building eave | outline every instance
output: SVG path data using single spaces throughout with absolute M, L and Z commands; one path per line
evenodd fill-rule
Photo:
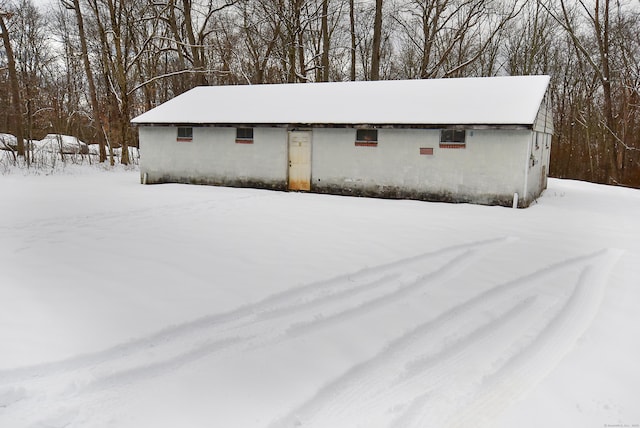
M 496 129 L 519 130 L 529 130 L 533 129 L 533 124 L 482 124 L 478 123 L 470 124 L 409 124 L 387 123 L 244 123 L 240 122 L 236 123 L 200 123 L 178 122 L 132 122 L 132 126 L 139 127 L 230 127 L 236 128 L 241 127 L 249 127 L 258 128 L 262 127 L 273 128 L 302 129 L 317 128 L 349 128 L 360 129 L 364 128 L 387 129 L 470 129 L 475 130 Z

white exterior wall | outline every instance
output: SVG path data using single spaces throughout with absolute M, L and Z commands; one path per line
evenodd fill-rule
M 193 140 L 189 142 L 176 142 L 177 127 L 156 126 L 152 127 L 144 126 L 139 128 L 141 160 L 140 169 L 142 175 L 147 174 L 147 183 L 168 182 L 215 184 L 238 186 L 244 185 L 271 188 L 286 188 L 287 174 L 287 130 L 277 128 L 254 128 L 254 144 L 239 144 L 235 142 L 236 129 L 231 127 L 193 127 Z
M 538 132 L 532 132 L 529 148 L 529 157 L 526 201 L 530 203 L 537 198 L 540 194 L 547 186 L 547 179 L 549 171 L 551 140 L 552 136 L 548 133 Z
M 554 130 L 553 121 L 553 117 L 550 99 L 550 94 L 548 90 L 544 96 L 544 97 L 540 106 L 533 126 L 533 130 L 546 133 L 553 134 Z
M 552 135 L 554 131 L 550 92 L 547 90 L 538 111 L 533 127 L 529 149 L 528 176 L 527 178 L 525 200 L 527 206 L 538 197 L 547 186 L 547 179 L 549 172 L 551 141 Z
M 546 184 L 542 171 L 548 167 L 548 152 L 544 143 L 535 151 L 535 133 L 528 130 L 489 129 L 485 130 L 467 130 L 465 148 L 440 148 L 440 130 L 412 129 L 378 129 L 378 146 L 372 147 L 355 146 L 356 130 L 352 128 L 313 128 L 311 140 L 311 190 L 316 192 L 491 204 L 511 205 L 515 193 L 519 194 L 521 206 L 527 206 L 538 196 Z M 235 127 L 194 127 L 192 142 L 176 142 L 177 128 L 165 126 L 140 127 L 141 175 L 146 177 L 147 183 L 178 182 L 286 189 L 288 185 L 288 131 L 283 128 L 255 127 L 253 144 L 238 144 L 235 140 Z M 433 148 L 433 155 L 420 154 L 420 148 Z M 532 166 L 531 155 L 540 160 Z
M 378 147 L 359 147 L 354 145 L 356 133 L 354 129 L 334 129 L 313 129 L 312 177 L 312 190 L 335 193 L 411 197 L 423 199 L 510 205 L 515 192 L 523 195 L 531 130 L 467 130 L 466 149 L 439 148 L 440 130 L 396 129 L 378 129 Z M 433 155 L 420 155 L 420 148 L 433 148 Z

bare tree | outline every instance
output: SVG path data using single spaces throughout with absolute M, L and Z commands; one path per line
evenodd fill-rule
M 371 60 L 371 65 L 370 80 L 380 80 L 380 64 L 381 54 L 382 32 L 383 0 L 375 0 L 375 12 L 374 19 L 373 36 Z
M 637 93 L 639 82 L 633 71 L 638 61 L 639 39 L 633 35 L 638 33 L 638 9 L 623 1 L 597 0 L 590 1 L 582 0 L 554 2 L 539 0 L 541 6 L 561 29 L 566 37 L 554 37 L 554 44 L 566 39 L 567 47 L 562 50 L 555 50 L 565 63 L 555 61 L 559 66 L 554 66 L 556 102 L 556 127 L 557 133 L 555 154 L 552 158 L 552 172 L 565 177 L 579 178 L 614 184 L 638 185 L 640 181 L 639 139 L 636 130 L 638 120 Z
M 265 83 L 273 79 L 268 77 L 274 67 L 270 66 L 276 58 L 275 53 L 277 44 L 281 37 L 282 22 L 278 19 L 273 10 L 271 3 L 263 2 L 239 2 L 241 20 L 240 22 L 242 35 L 244 36 L 244 46 L 246 50 L 246 58 L 239 59 L 241 63 L 247 65 L 242 67 L 245 71 L 245 79 L 250 83 Z
M 604 118 L 603 123 L 609 132 L 604 142 L 604 151 L 607 157 L 608 182 L 619 183 L 618 164 L 618 155 L 619 149 L 616 134 L 616 124 L 614 120 L 610 61 L 611 37 L 610 25 L 611 21 L 611 0 L 597 0 L 591 5 L 586 4 L 583 0 L 579 0 L 573 5 L 568 5 L 566 0 L 560 0 L 558 8 L 553 8 L 551 4 L 542 3 L 551 16 L 562 26 L 569 36 L 578 55 L 582 56 L 591 68 L 600 83 L 603 93 L 603 106 L 602 113 Z M 592 41 L 596 43 L 596 56 L 590 49 L 588 44 Z M 578 17 L 582 18 L 582 23 L 578 23 Z M 582 32 L 584 28 L 589 28 L 588 32 Z
M 321 30 L 322 38 L 322 51 L 321 68 L 322 72 L 321 76 L 321 80 L 326 82 L 329 81 L 330 75 L 330 51 L 330 42 L 329 19 L 329 0 L 322 0 Z
M 9 18 L 14 14 L 6 11 L 0 11 L 0 29 L 7 58 L 8 69 L 9 73 L 11 90 L 11 95 L 13 104 L 15 120 L 15 132 L 17 139 L 17 151 L 19 156 L 24 157 L 25 153 L 22 118 L 22 101 L 20 95 L 20 86 L 16 69 L 16 66 L 8 28 L 5 22 L 5 18 Z
M 466 71 L 479 61 L 486 60 L 479 74 L 491 74 L 497 70 L 496 62 L 502 33 L 509 22 L 519 15 L 523 5 L 516 2 L 504 3 L 492 0 L 402 0 L 396 4 L 397 12 L 393 14 L 393 18 L 401 33 L 404 46 L 402 52 L 415 62 L 415 57 L 419 55 L 419 76 L 423 78 L 446 77 L 459 77 L 473 74 Z
M 506 71 L 512 75 L 549 74 L 554 50 L 553 39 L 561 35 L 552 19 L 539 2 L 526 2 L 519 17 L 509 27 L 503 43 L 503 48 L 506 59 Z
M 355 17 L 355 9 L 354 0 L 349 0 L 349 18 L 350 40 L 351 44 L 350 45 L 350 80 L 355 82 L 356 76 L 356 51 L 357 47 L 356 40 Z
M 89 97 L 93 113 L 92 117 L 97 131 L 97 138 L 99 146 L 99 162 L 106 162 L 105 128 L 102 123 L 102 115 L 101 106 L 99 102 L 95 83 L 88 52 L 86 34 L 84 27 L 84 20 L 79 0 L 73 0 L 70 2 L 66 0 L 62 0 L 62 4 L 66 8 L 74 11 L 78 28 L 81 49 L 81 53 L 88 86 Z

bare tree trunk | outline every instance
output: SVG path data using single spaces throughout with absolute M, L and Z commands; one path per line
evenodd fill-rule
M 187 39 L 190 47 L 192 58 L 193 69 L 197 71 L 196 76 L 196 85 L 207 85 L 208 83 L 204 72 L 206 69 L 204 50 L 202 46 L 198 45 L 195 35 L 192 19 L 192 11 L 191 0 L 183 0 L 183 11 L 185 18 L 185 26 Z
M 420 67 L 420 79 L 426 79 L 432 77 L 430 67 L 432 56 L 433 45 L 439 28 L 441 16 L 447 6 L 447 2 L 437 2 L 429 1 L 424 6 L 421 19 L 422 29 L 422 51 Z
M 83 61 L 89 92 L 94 118 L 97 129 L 97 134 L 99 149 L 99 162 L 105 162 L 107 157 L 106 152 L 101 108 L 97 98 L 97 93 L 89 59 L 84 26 L 84 19 L 80 7 L 79 0 L 73 0 L 73 7 L 75 11 L 79 33 Z
M 379 80 L 380 76 L 380 66 L 382 30 L 382 12 L 383 0 L 376 0 L 375 10 L 374 25 L 372 48 L 371 70 L 370 77 L 371 80 Z
M 107 37 L 107 31 L 100 15 L 100 7 L 97 0 L 90 0 L 89 4 L 94 16 L 98 32 L 98 36 L 101 46 L 100 51 L 102 76 L 104 80 L 104 84 L 106 88 L 110 87 L 111 78 L 110 80 L 111 61 L 106 48 L 109 44 Z M 108 134 L 106 129 L 103 129 L 104 140 L 107 144 L 109 151 L 109 160 L 111 167 L 115 164 L 113 148 L 110 135 Z M 108 113 L 108 118 L 107 123 L 111 123 L 112 119 L 112 104 L 117 103 L 112 99 L 115 98 L 112 90 L 109 91 L 106 110 Z
M 354 0 L 349 0 L 350 27 L 351 50 L 350 51 L 350 80 L 355 82 L 356 78 L 356 40 L 355 23 L 355 19 Z
M 322 35 L 322 41 L 323 47 L 321 63 L 322 71 L 322 81 L 327 82 L 329 81 L 329 71 L 330 65 L 329 56 L 330 38 L 329 34 L 328 17 L 328 10 L 329 0 L 323 0 L 322 5 L 321 29 Z
M 114 95 L 118 97 L 118 117 L 121 128 L 121 164 L 128 165 L 129 161 L 128 151 L 129 109 L 127 89 L 127 79 L 123 54 L 121 21 L 122 16 L 116 8 L 123 5 L 114 3 L 113 0 L 107 0 L 111 25 L 114 31 L 113 35 L 115 55 L 116 58 L 113 69 L 113 75 L 115 76 L 117 87 L 112 89 L 114 91 Z M 121 92 L 117 95 L 115 91 Z
M 181 41 L 175 10 L 176 8 L 174 0 L 170 0 L 168 4 L 169 8 L 168 9 L 169 16 L 167 20 L 172 34 L 177 42 Z M 186 69 L 186 64 L 184 56 L 183 47 L 178 45 L 176 49 L 178 64 L 178 69 L 182 70 Z
M 14 114 L 16 118 L 15 125 L 15 129 L 17 141 L 17 146 L 18 156 L 25 157 L 24 136 L 22 122 L 22 114 L 20 90 L 13 51 L 11 46 L 8 29 L 5 24 L 4 17 L 9 15 L 8 14 L 0 12 L 0 29 L 7 57 L 9 75 L 10 81 L 12 101 L 14 105 Z
M 304 49 L 305 48 L 303 39 L 304 33 L 302 25 L 302 9 L 304 2 L 303 0 L 294 0 L 294 4 L 295 6 L 293 10 L 294 14 L 295 34 L 295 43 L 299 63 L 298 80 L 302 82 L 306 82 L 306 69 Z
M 612 102 L 611 76 L 610 67 L 610 42 L 609 38 L 610 34 L 610 0 L 605 0 L 604 10 L 602 18 L 603 22 L 600 19 L 600 1 L 596 0 L 594 14 L 594 25 L 602 69 L 600 76 L 603 89 L 603 107 L 606 125 L 608 129 L 606 142 L 610 171 L 610 180 L 617 184 L 619 181 L 619 171 L 622 167 L 617 160 L 618 156 L 618 148 L 615 139 L 617 126 L 614 118 Z

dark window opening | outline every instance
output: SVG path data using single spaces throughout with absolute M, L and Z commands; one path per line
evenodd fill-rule
M 440 137 L 440 143 L 455 143 L 464 144 L 466 137 L 466 131 L 464 130 L 444 129 L 446 130 L 441 130 Z
M 236 128 L 236 139 L 251 140 L 254 138 L 253 128 Z
M 358 129 L 356 135 L 356 141 L 359 142 L 367 142 L 374 143 L 378 141 L 378 131 L 375 129 Z
M 239 144 L 253 144 L 253 138 L 254 133 L 253 132 L 253 128 L 236 128 L 236 138 L 235 142 Z
M 177 134 L 177 141 L 192 141 L 193 139 L 193 128 L 191 127 L 178 127 Z
M 373 147 L 377 147 L 378 141 L 378 131 L 375 129 L 357 129 L 356 132 L 356 137 L 355 146 Z

